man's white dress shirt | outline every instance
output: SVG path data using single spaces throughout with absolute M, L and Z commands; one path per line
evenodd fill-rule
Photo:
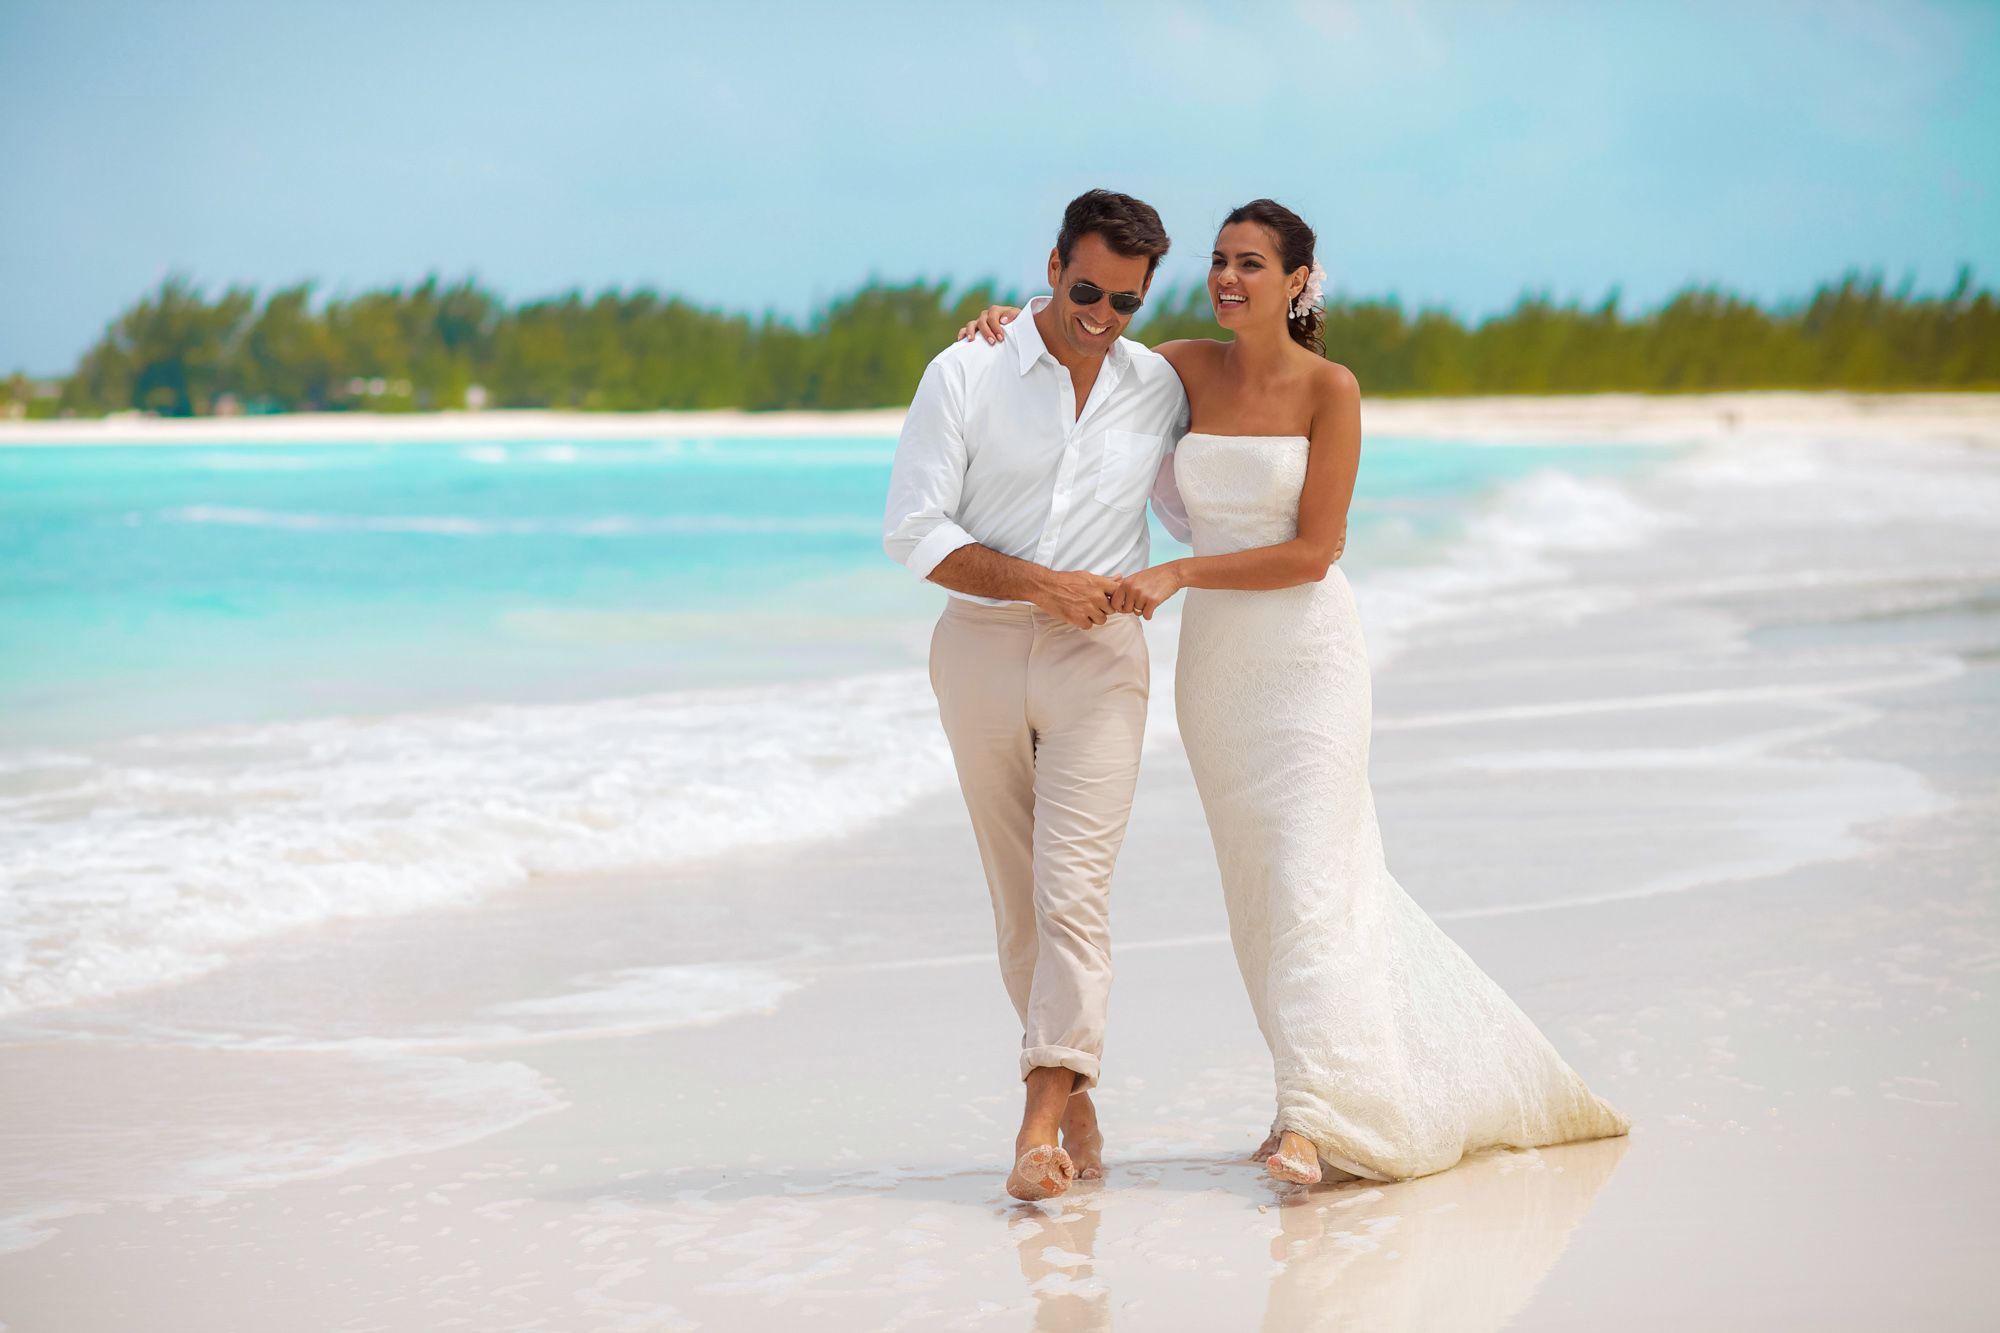
M 1048 351 L 1033 317 L 1051 298 L 1038 296 L 1006 329 L 1006 339 L 996 346 L 979 338 L 954 343 L 932 360 L 922 378 L 900 434 L 889 487 L 884 530 L 885 551 L 924 578 L 952 551 L 973 543 L 1059 571 L 1080 570 L 1117 577 L 1145 568 L 1151 551 L 1145 511 L 1149 496 L 1164 525 L 1185 541 L 1187 522 L 1173 478 L 1172 449 L 1188 428 L 1188 403 L 1181 381 L 1166 360 L 1135 340 L 1116 339 L 1079 415 L 1071 375 Z M 951 595 L 997 606 L 1006 603 L 952 591 Z

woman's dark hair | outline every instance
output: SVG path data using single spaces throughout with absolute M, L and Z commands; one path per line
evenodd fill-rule
M 1114 253 L 1128 258 L 1147 257 L 1149 280 L 1161 259 L 1168 251 L 1170 242 L 1159 215 L 1151 206 L 1131 196 L 1095 188 L 1073 199 L 1066 208 L 1056 244 L 1061 265 L 1068 266 L 1075 243 L 1087 234 L 1097 233 Z
M 1235 209 L 1223 220 L 1222 226 L 1246 222 L 1262 225 L 1272 232 L 1278 244 L 1280 263 L 1286 274 L 1301 268 L 1310 268 L 1315 260 L 1316 234 L 1297 214 L 1271 199 L 1259 198 Z M 1316 353 L 1324 353 L 1324 318 L 1322 310 L 1308 310 L 1302 315 L 1288 315 L 1288 330 L 1295 341 Z

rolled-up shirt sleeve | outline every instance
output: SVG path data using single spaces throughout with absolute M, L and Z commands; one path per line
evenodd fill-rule
M 964 433 L 964 387 L 961 370 L 940 357 L 928 365 L 906 416 L 898 442 L 888 489 L 883 542 L 886 553 L 923 579 L 952 551 L 977 541 L 956 522 L 968 459 Z

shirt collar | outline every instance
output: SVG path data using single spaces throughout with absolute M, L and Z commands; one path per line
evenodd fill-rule
M 1048 305 L 1052 298 L 1047 296 L 1032 298 L 1023 308 L 1021 314 L 1014 322 L 1009 332 L 1017 354 L 1020 374 L 1025 375 L 1034 364 L 1043 357 L 1049 355 L 1034 316 Z
M 1033 316 L 1050 305 L 1052 297 L 1046 295 L 1033 298 L 1022 309 L 1021 315 L 1008 327 L 1009 339 L 1016 347 L 1019 374 L 1025 375 L 1044 355 L 1053 361 L 1053 355 L 1049 353 Z M 1125 343 L 1125 338 L 1116 339 L 1106 357 L 1107 364 L 1122 369 L 1129 355 Z

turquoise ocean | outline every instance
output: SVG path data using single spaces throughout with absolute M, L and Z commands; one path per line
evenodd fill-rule
M 331 920 L 466 904 L 538 877 L 660 869 L 770 838 L 776 814 L 789 837 L 838 836 L 950 784 L 923 666 L 930 626 L 944 595 L 887 560 L 879 541 L 891 439 L 548 440 L 0 447 L 0 1013 L 87 999 L 198 974 L 262 939 Z M 1342 565 L 1355 584 L 1378 665 L 1399 641 L 1562 549 L 1621 542 L 1645 517 L 1620 481 L 1657 460 L 1655 450 L 1369 440 Z M 1156 560 L 1182 549 L 1156 528 Z

